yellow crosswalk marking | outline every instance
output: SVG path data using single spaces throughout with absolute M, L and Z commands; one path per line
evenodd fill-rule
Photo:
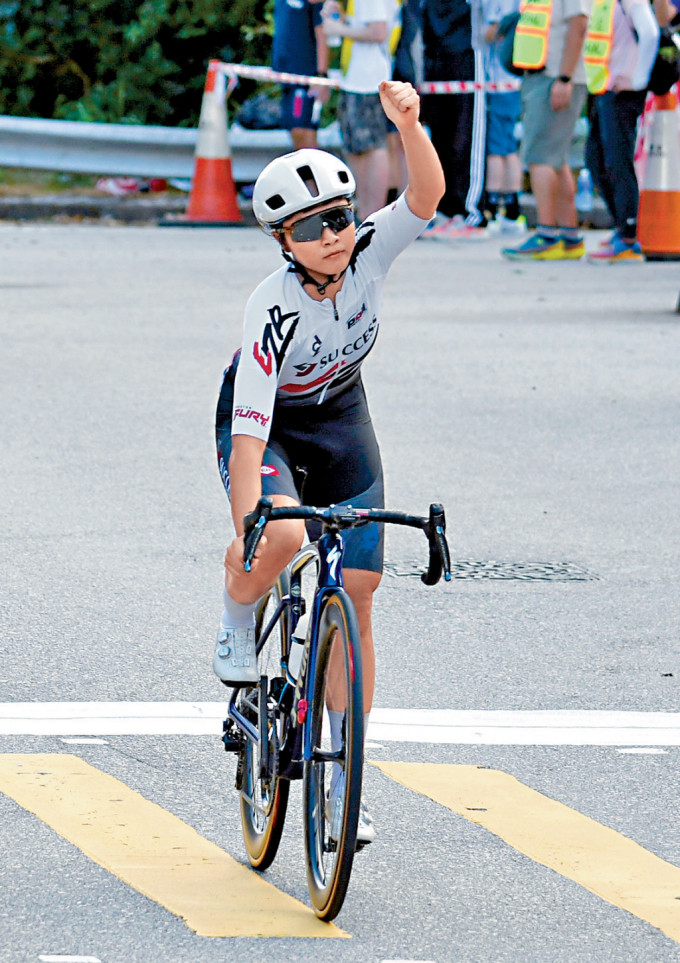
M 580 884 L 606 901 L 627 911 L 657 928 L 676 942 L 680 942 L 680 869 L 654 855 L 621 834 L 526 786 L 507 773 L 475 766 L 386 762 L 374 762 L 387 776 L 484 827 L 533 860 Z
M 198 935 L 209 937 L 263 936 L 270 937 L 349 937 L 333 924 L 321 923 L 307 906 L 275 888 L 166 810 L 148 800 L 118 780 L 70 754 L 0 754 L 0 791 L 28 810 L 110 872 L 184 920 Z

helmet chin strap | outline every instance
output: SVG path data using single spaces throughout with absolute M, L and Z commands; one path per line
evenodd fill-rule
M 346 272 L 347 268 L 343 269 L 337 276 L 328 275 L 326 281 L 322 282 L 318 282 L 309 272 L 305 266 L 294 258 L 291 253 L 282 246 L 282 254 L 285 260 L 292 264 L 296 272 L 301 275 L 303 286 L 310 285 L 315 286 L 319 294 L 324 295 L 328 286 L 340 280 Z

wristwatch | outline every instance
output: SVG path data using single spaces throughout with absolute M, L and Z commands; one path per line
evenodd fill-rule
M 571 76 L 565 75 L 560 75 L 557 79 L 562 83 L 566 84 L 572 82 L 572 80 Z

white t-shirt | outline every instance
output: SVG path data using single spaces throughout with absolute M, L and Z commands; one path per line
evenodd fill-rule
M 354 0 L 354 12 L 348 22 L 351 27 L 364 27 L 371 23 L 384 21 L 387 25 L 387 39 L 382 43 L 374 43 L 353 41 L 349 65 L 343 81 L 343 90 L 355 93 L 377 93 L 380 85 L 383 81 L 391 79 L 392 73 L 392 60 L 389 49 L 389 42 L 392 31 L 397 24 L 400 13 L 400 6 L 393 0 Z
M 558 77 L 561 73 L 561 64 L 568 27 L 570 19 L 578 15 L 590 16 L 592 5 L 592 0 L 553 0 L 547 59 L 545 67 L 545 75 L 552 77 Z M 573 83 L 586 84 L 586 75 L 582 52 L 572 76 Z
M 486 40 L 483 44 L 486 80 L 495 83 L 504 83 L 510 81 L 517 81 L 517 77 L 505 70 L 498 57 L 498 41 L 489 44 Z M 507 15 L 515 13 L 519 10 L 520 0 L 482 0 L 481 6 L 484 29 L 491 24 L 498 23 Z
M 319 302 L 308 295 L 291 266 L 283 266 L 260 284 L 247 303 L 241 356 L 235 380 L 232 433 L 249 435 L 267 441 L 275 405 L 315 405 L 326 397 L 331 398 L 359 378 L 360 365 L 373 347 L 378 334 L 380 305 L 385 278 L 393 261 L 424 229 L 428 222 L 411 213 L 403 194 L 392 204 L 370 216 L 359 229 L 353 255 L 334 305 L 329 297 Z
M 616 76 L 622 76 L 638 83 L 638 89 L 644 89 L 649 79 L 649 74 L 653 65 L 658 45 L 659 28 L 648 0 L 621 0 L 615 4 L 613 42 L 609 67 L 611 84 Z M 644 63 L 639 62 L 640 57 L 644 57 Z

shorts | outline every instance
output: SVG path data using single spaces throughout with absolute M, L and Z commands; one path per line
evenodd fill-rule
M 325 507 L 334 504 L 350 504 L 354 507 L 384 508 L 384 486 L 381 457 L 367 405 L 363 384 L 360 379 L 339 396 L 315 406 L 275 406 L 270 437 L 263 457 L 262 474 L 262 491 L 264 495 L 284 494 L 301 503 Z M 384 554 L 384 525 L 369 524 L 342 532 L 345 567 L 382 573 Z M 233 398 L 233 367 L 226 374 L 219 400 L 216 430 L 218 465 L 228 496 L 230 489 L 228 465 L 232 447 L 231 424 L 231 406 Z M 308 522 L 306 531 L 310 540 L 316 540 L 322 532 L 319 523 Z
M 289 130 L 300 128 L 316 130 L 319 125 L 311 119 L 316 98 L 310 96 L 308 87 L 299 87 L 284 85 L 281 92 L 281 116 L 280 125 L 282 129 Z
M 387 118 L 382 107 L 379 94 L 364 94 L 341 91 L 338 103 L 338 115 L 341 131 L 344 151 L 350 154 L 362 154 L 374 149 L 383 149 L 387 147 Z
M 550 91 L 554 78 L 547 76 L 543 73 L 529 73 L 524 76 L 521 89 L 523 124 L 522 155 L 525 165 L 546 165 L 558 170 L 569 163 L 569 157 L 574 128 L 585 102 L 587 90 L 585 84 L 573 84 L 570 106 L 555 112 L 550 106 Z
M 502 93 L 487 93 L 486 97 L 487 113 L 487 125 L 486 129 L 487 145 L 487 154 L 504 157 L 516 153 L 520 147 L 514 133 L 521 112 L 521 96 L 519 90 Z

